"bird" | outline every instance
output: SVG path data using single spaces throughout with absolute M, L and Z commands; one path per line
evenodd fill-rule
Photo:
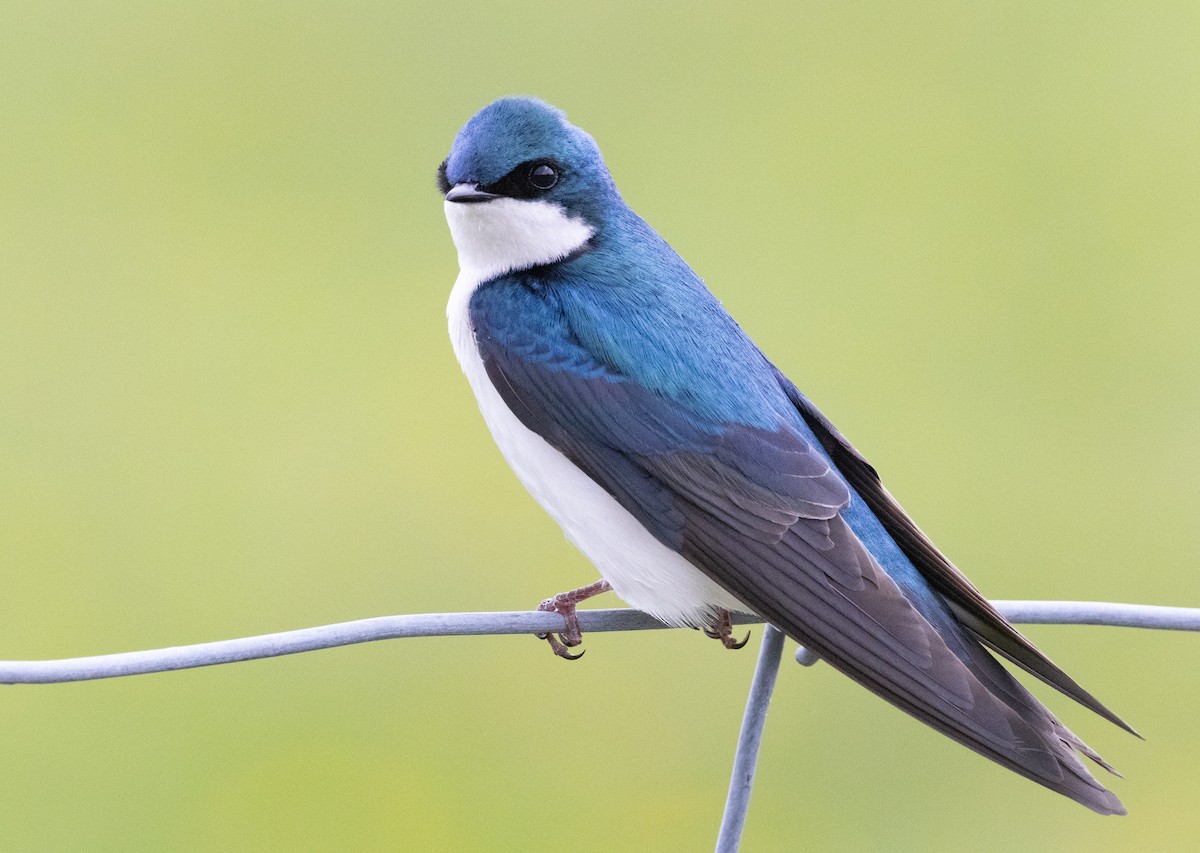
M 595 141 L 557 108 L 537 98 L 510 95 L 488 104 L 462 125 L 436 175 L 460 269 L 446 306 L 453 349 L 495 442 L 523 485 L 602 575 L 595 583 L 545 599 L 538 609 L 561 614 L 565 629 L 542 637 L 563 658 L 582 640 L 575 608 L 582 601 L 607 590 L 667 624 L 699 628 L 734 649 L 730 614 L 755 614 L 881 698 L 976 752 L 1101 814 L 1125 814 L 1124 805 L 1082 764 L 1081 754 L 1115 775 L 1116 771 L 1064 725 L 993 656 L 995 652 L 1126 731 L 1138 734 L 1028 641 L 936 547 L 888 492 L 873 466 L 752 341 L 694 271 L 623 199 Z

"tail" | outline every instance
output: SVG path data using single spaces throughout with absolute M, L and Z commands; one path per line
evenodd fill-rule
M 973 706 L 970 715 L 975 725 L 965 725 L 933 704 L 913 700 L 890 685 L 876 684 L 871 675 L 832 649 L 826 649 L 818 637 L 792 636 L 803 632 L 785 631 L 791 637 L 824 657 L 827 662 L 900 709 L 983 756 L 1102 815 L 1123 815 L 1128 813 L 1119 798 L 1097 780 L 1080 759 L 1080 753 L 1113 775 L 1121 775 L 1086 743 L 1067 728 L 984 649 L 967 637 L 971 663 L 969 667 L 978 680 L 972 687 Z

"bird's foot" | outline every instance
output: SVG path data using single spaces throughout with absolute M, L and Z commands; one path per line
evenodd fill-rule
M 576 611 L 577 605 L 587 599 L 612 589 L 608 581 L 603 579 L 590 585 L 556 595 L 541 602 L 537 609 L 541 612 L 551 612 L 560 614 L 564 618 L 565 626 L 563 632 L 538 634 L 538 638 L 548 641 L 555 655 L 568 660 L 575 660 L 583 656 L 583 651 L 574 655 L 568 650 L 582 643 L 582 636 Z
M 734 650 L 743 648 L 750 639 L 750 632 L 739 642 L 732 637 L 732 623 L 729 611 L 721 608 L 712 627 L 702 629 L 709 638 L 720 640 L 726 649 Z

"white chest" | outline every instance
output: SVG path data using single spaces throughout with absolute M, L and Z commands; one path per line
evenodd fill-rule
M 454 286 L 447 309 L 451 337 L 456 356 L 476 396 L 482 415 L 507 462 L 538 503 L 560 524 L 567 539 L 577 546 L 597 567 L 623 601 L 670 624 L 708 625 L 716 608 L 743 610 L 747 609 L 677 553 L 663 546 L 615 499 L 563 455 L 517 419 L 491 383 L 480 356 L 469 316 L 470 297 L 480 283 L 504 272 L 530 266 L 528 255 L 538 256 L 534 263 L 545 263 L 573 252 L 592 235 L 587 226 L 559 215 L 557 252 L 546 259 L 544 241 L 534 253 L 520 240 L 509 243 L 507 253 L 494 225 L 480 229 L 478 222 L 464 223 L 455 204 L 447 203 L 447 211 L 463 269 Z M 472 234 L 486 233 L 486 246 L 472 244 Z M 489 202 L 472 208 L 489 208 L 498 202 Z

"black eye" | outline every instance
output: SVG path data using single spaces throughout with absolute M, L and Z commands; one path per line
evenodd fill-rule
M 558 173 L 552 166 L 543 163 L 533 167 L 529 174 L 528 179 L 531 186 L 541 191 L 545 191 L 550 189 L 555 186 L 558 180 Z
M 546 159 L 537 159 L 523 162 L 515 166 L 500 179 L 487 184 L 481 183 L 478 188 L 487 192 L 515 199 L 535 200 L 557 185 L 563 176 L 560 168 L 554 161 Z

